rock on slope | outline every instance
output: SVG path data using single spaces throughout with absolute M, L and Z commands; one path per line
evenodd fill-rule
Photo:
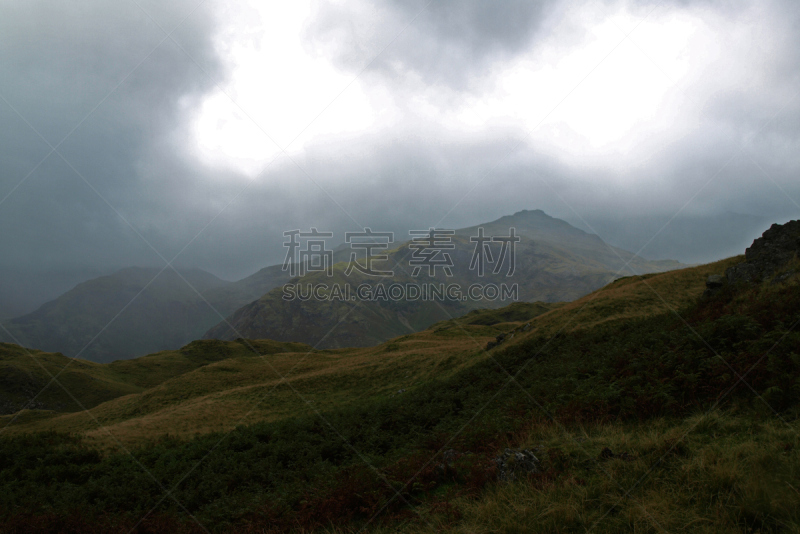
M 758 281 L 765 280 L 778 273 L 778 275 L 772 280 L 776 282 L 791 276 L 796 270 L 798 266 L 790 266 L 783 272 L 777 272 L 794 260 L 800 252 L 800 221 L 792 220 L 782 225 L 774 224 L 767 230 L 746 249 L 745 256 L 746 261 L 726 270 L 726 277 L 729 283 Z

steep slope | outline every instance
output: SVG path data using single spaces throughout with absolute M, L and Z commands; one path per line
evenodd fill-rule
M 299 341 L 321 347 L 369 346 L 397 336 L 421 330 L 436 322 L 459 316 L 472 309 L 501 307 L 515 300 L 553 302 L 574 300 L 604 285 L 622 273 L 658 272 L 681 267 L 677 261 L 650 262 L 608 245 L 595 235 L 588 234 L 539 210 L 520 212 L 480 226 L 487 236 L 505 236 L 513 226 L 520 239 L 515 248 L 515 272 L 507 277 L 510 255 L 505 256 L 506 263 L 496 275 L 490 265 L 482 278 L 471 266 L 475 244 L 470 238 L 478 235 L 478 226 L 458 230 L 450 240 L 454 248 L 446 251 L 452 259 L 452 276 L 448 276 L 440 269 L 430 277 L 424 268 L 419 276 L 413 277 L 414 244 L 407 242 L 390 252 L 387 260 L 374 262 L 374 270 L 394 270 L 394 276 L 377 278 L 353 271 L 346 277 L 347 262 L 336 264 L 332 277 L 323 272 L 314 272 L 292 282 L 301 297 L 308 294 L 307 288 L 325 284 L 332 289 L 319 291 L 323 298 L 286 298 L 285 288 L 277 288 L 235 312 L 223 322 L 208 331 L 204 338 L 233 339 L 239 337 Z M 408 299 L 381 298 L 377 286 L 387 288 L 393 284 L 422 286 L 428 284 L 456 285 L 460 288 L 456 298 Z M 468 288 L 473 284 L 518 285 L 517 295 L 476 300 L 468 296 Z M 375 289 L 367 300 L 357 298 L 356 290 L 360 284 L 368 284 Z M 334 285 L 351 287 L 350 296 L 343 299 L 332 298 Z M 492 258 L 500 264 L 500 246 L 495 244 Z
M 243 279 L 223 285 L 211 288 L 202 294 L 224 317 L 240 307 L 259 298 L 265 293 L 276 287 L 280 286 L 289 281 L 291 277 L 288 272 L 283 270 L 281 265 L 273 265 L 261 269 L 255 273 Z

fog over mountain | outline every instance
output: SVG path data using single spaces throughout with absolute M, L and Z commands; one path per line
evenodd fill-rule
M 84 2 L 79 5 L 32 0 L 0 6 L 0 319 L 27 313 L 85 280 L 130 266 L 200 268 L 228 281 L 242 278 L 283 259 L 283 231 L 299 228 L 333 231 L 341 243 L 344 232 L 364 227 L 401 233 L 415 227 L 464 227 L 526 209 L 541 209 L 611 243 L 649 258 L 701 262 L 736 254 L 769 224 L 796 218 L 800 209 L 800 96 L 800 5 L 790 0 L 549 1 L 543 2 L 308 1 L 265 5 L 255 2 Z

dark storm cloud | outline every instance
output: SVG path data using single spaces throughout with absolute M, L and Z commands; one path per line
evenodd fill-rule
M 799 215 L 793 200 L 799 201 L 800 104 L 795 93 L 800 86 L 800 6 L 788 1 L 730 3 L 676 0 L 631 2 L 631 9 L 643 18 L 652 10 L 700 9 L 699 16 L 719 14 L 732 24 L 751 25 L 766 37 L 742 59 L 761 66 L 748 84 L 719 85 L 725 71 L 704 72 L 693 92 L 705 95 L 694 125 L 681 139 L 668 141 L 646 161 L 591 165 L 543 151 L 519 125 L 500 125 L 468 133 L 404 112 L 395 129 L 381 128 L 343 137 L 330 136 L 309 141 L 293 163 L 284 155 L 253 184 L 235 172 L 211 169 L 196 161 L 175 131 L 184 128 L 214 85 L 207 75 L 223 82 L 228 72 L 215 52 L 212 6 L 203 4 L 172 34 L 192 58 L 166 36 L 133 2 L 66 4 L 41 1 L 5 4 L 0 22 L 0 93 L 31 125 L 0 100 L 0 199 L 14 190 L 0 206 L 1 302 L 35 292 L 17 289 L 52 286 L 52 294 L 95 274 L 130 265 L 164 265 L 150 244 L 169 260 L 196 236 L 176 264 L 200 267 L 232 280 L 283 259 L 282 231 L 298 228 L 336 231 L 335 242 L 359 225 L 398 233 L 430 226 L 464 227 L 526 209 L 540 208 L 632 249 L 651 237 L 630 232 L 632 226 L 654 232 L 679 210 L 694 222 L 675 226 L 700 235 L 711 217 L 736 211 L 749 217 L 720 220 L 769 222 Z M 534 52 L 558 21 L 580 11 L 582 4 L 571 2 L 436 2 L 388 0 L 370 5 L 320 3 L 305 32 L 308 49 L 355 74 L 369 64 L 358 83 L 383 85 L 401 109 L 423 86 L 446 108 L 451 97 L 480 93 L 491 83 L 494 66 Z M 196 6 L 191 0 L 165 7 L 157 1 L 140 4 L 168 32 Z M 17 189 L 13 189 L 51 150 L 36 131 L 54 145 L 80 123 L 58 149 L 92 186 L 86 184 L 57 154 L 50 155 Z M 651 256 L 680 249 L 674 239 Z M 574 41 L 556 43 L 568 49 L 581 41 L 578 29 Z M 765 20 L 749 20 L 759 5 Z M 403 29 L 403 33 L 370 64 L 373 59 Z
M 174 30 L 173 38 L 209 72 L 218 76 L 222 71 L 211 42 L 213 26 L 208 9 L 195 9 L 197 1 L 175 2 L 166 10 L 157 2 L 139 2 L 147 14 L 134 3 L 29 1 L 3 4 L 0 28 L 0 110 L 0 200 L 7 196 L 0 206 L 2 265 L 5 287 L 27 283 L 18 276 L 25 275 L 49 279 L 52 272 L 104 268 L 157 261 L 157 257 L 92 189 L 55 152 L 45 159 L 52 145 L 113 206 L 137 222 L 147 217 L 150 198 L 162 195 L 165 184 L 143 184 L 136 167 L 150 145 L 164 138 L 179 117 L 178 100 L 208 90 L 208 76 L 173 42 L 159 29 Z

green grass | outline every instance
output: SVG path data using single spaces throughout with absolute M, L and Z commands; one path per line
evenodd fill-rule
M 590 532 L 603 533 L 634 532 L 796 532 L 800 527 L 800 456 L 797 420 L 787 425 L 777 418 L 758 418 L 755 414 L 714 411 L 677 420 L 660 418 L 643 423 L 616 423 L 561 426 L 543 423 L 526 432 L 516 444 L 536 451 L 544 471 L 517 482 L 492 485 L 479 495 L 460 492 L 457 485 L 450 486 L 442 496 L 420 504 L 417 511 L 421 514 L 402 527 L 376 527 L 373 532 L 454 532 L 461 533 Z M 603 459 L 601 450 L 608 448 L 618 457 Z M 329 532 L 347 532 L 343 529 L 325 529 Z
M 538 316 L 560 307 L 563 303 L 527 302 L 516 302 L 507 306 L 496 309 L 479 309 L 473 310 L 461 317 L 437 323 L 431 326 L 431 330 L 440 330 L 467 325 L 481 325 L 490 326 L 510 322 L 526 322 Z
M 120 396 L 142 391 L 141 387 L 103 365 L 83 360 L 72 360 L 59 353 L 49 353 L 26 349 L 9 343 L 0 343 L 0 413 L 12 413 L 29 404 L 33 400 L 32 408 L 67 412 L 81 409 L 71 396 L 57 383 L 50 381 L 53 376 L 59 375 L 58 382 L 67 385 L 67 390 L 78 392 L 79 401 L 86 407 L 91 407 Z
M 178 350 L 161 352 L 130 360 L 119 360 L 106 365 L 84 360 L 68 358 L 59 353 L 49 353 L 0 342 L 0 403 L 13 412 L 28 404 L 32 397 L 39 393 L 33 407 L 60 412 L 72 412 L 93 407 L 118 397 L 141 392 L 209 364 L 225 359 L 243 356 L 252 356 L 255 351 L 262 355 L 286 352 L 309 351 L 310 347 L 300 343 L 281 343 L 268 340 L 227 342 L 214 340 L 202 340 L 193 342 Z M 64 389 L 68 390 L 78 400 L 79 404 Z M 58 382 L 51 382 L 54 376 Z
M 491 327 L 469 327 L 469 334 L 459 331 L 460 339 L 444 338 L 429 332 L 402 337 L 373 348 L 312 351 L 306 345 L 257 340 L 230 342 L 207 340 L 195 342 L 182 349 L 114 363 L 114 372 L 123 373 L 138 384 L 153 383 L 152 387 L 97 405 L 88 412 L 74 410 L 70 413 L 50 412 L 50 417 L 8 416 L 0 419 L 6 426 L 2 432 L 10 434 L 50 430 L 80 433 L 94 444 L 103 447 L 134 446 L 163 434 L 190 437 L 196 434 L 232 429 L 239 424 L 295 417 L 317 409 L 330 409 L 389 397 L 435 377 L 442 378 L 473 362 L 479 348 L 501 331 Z

